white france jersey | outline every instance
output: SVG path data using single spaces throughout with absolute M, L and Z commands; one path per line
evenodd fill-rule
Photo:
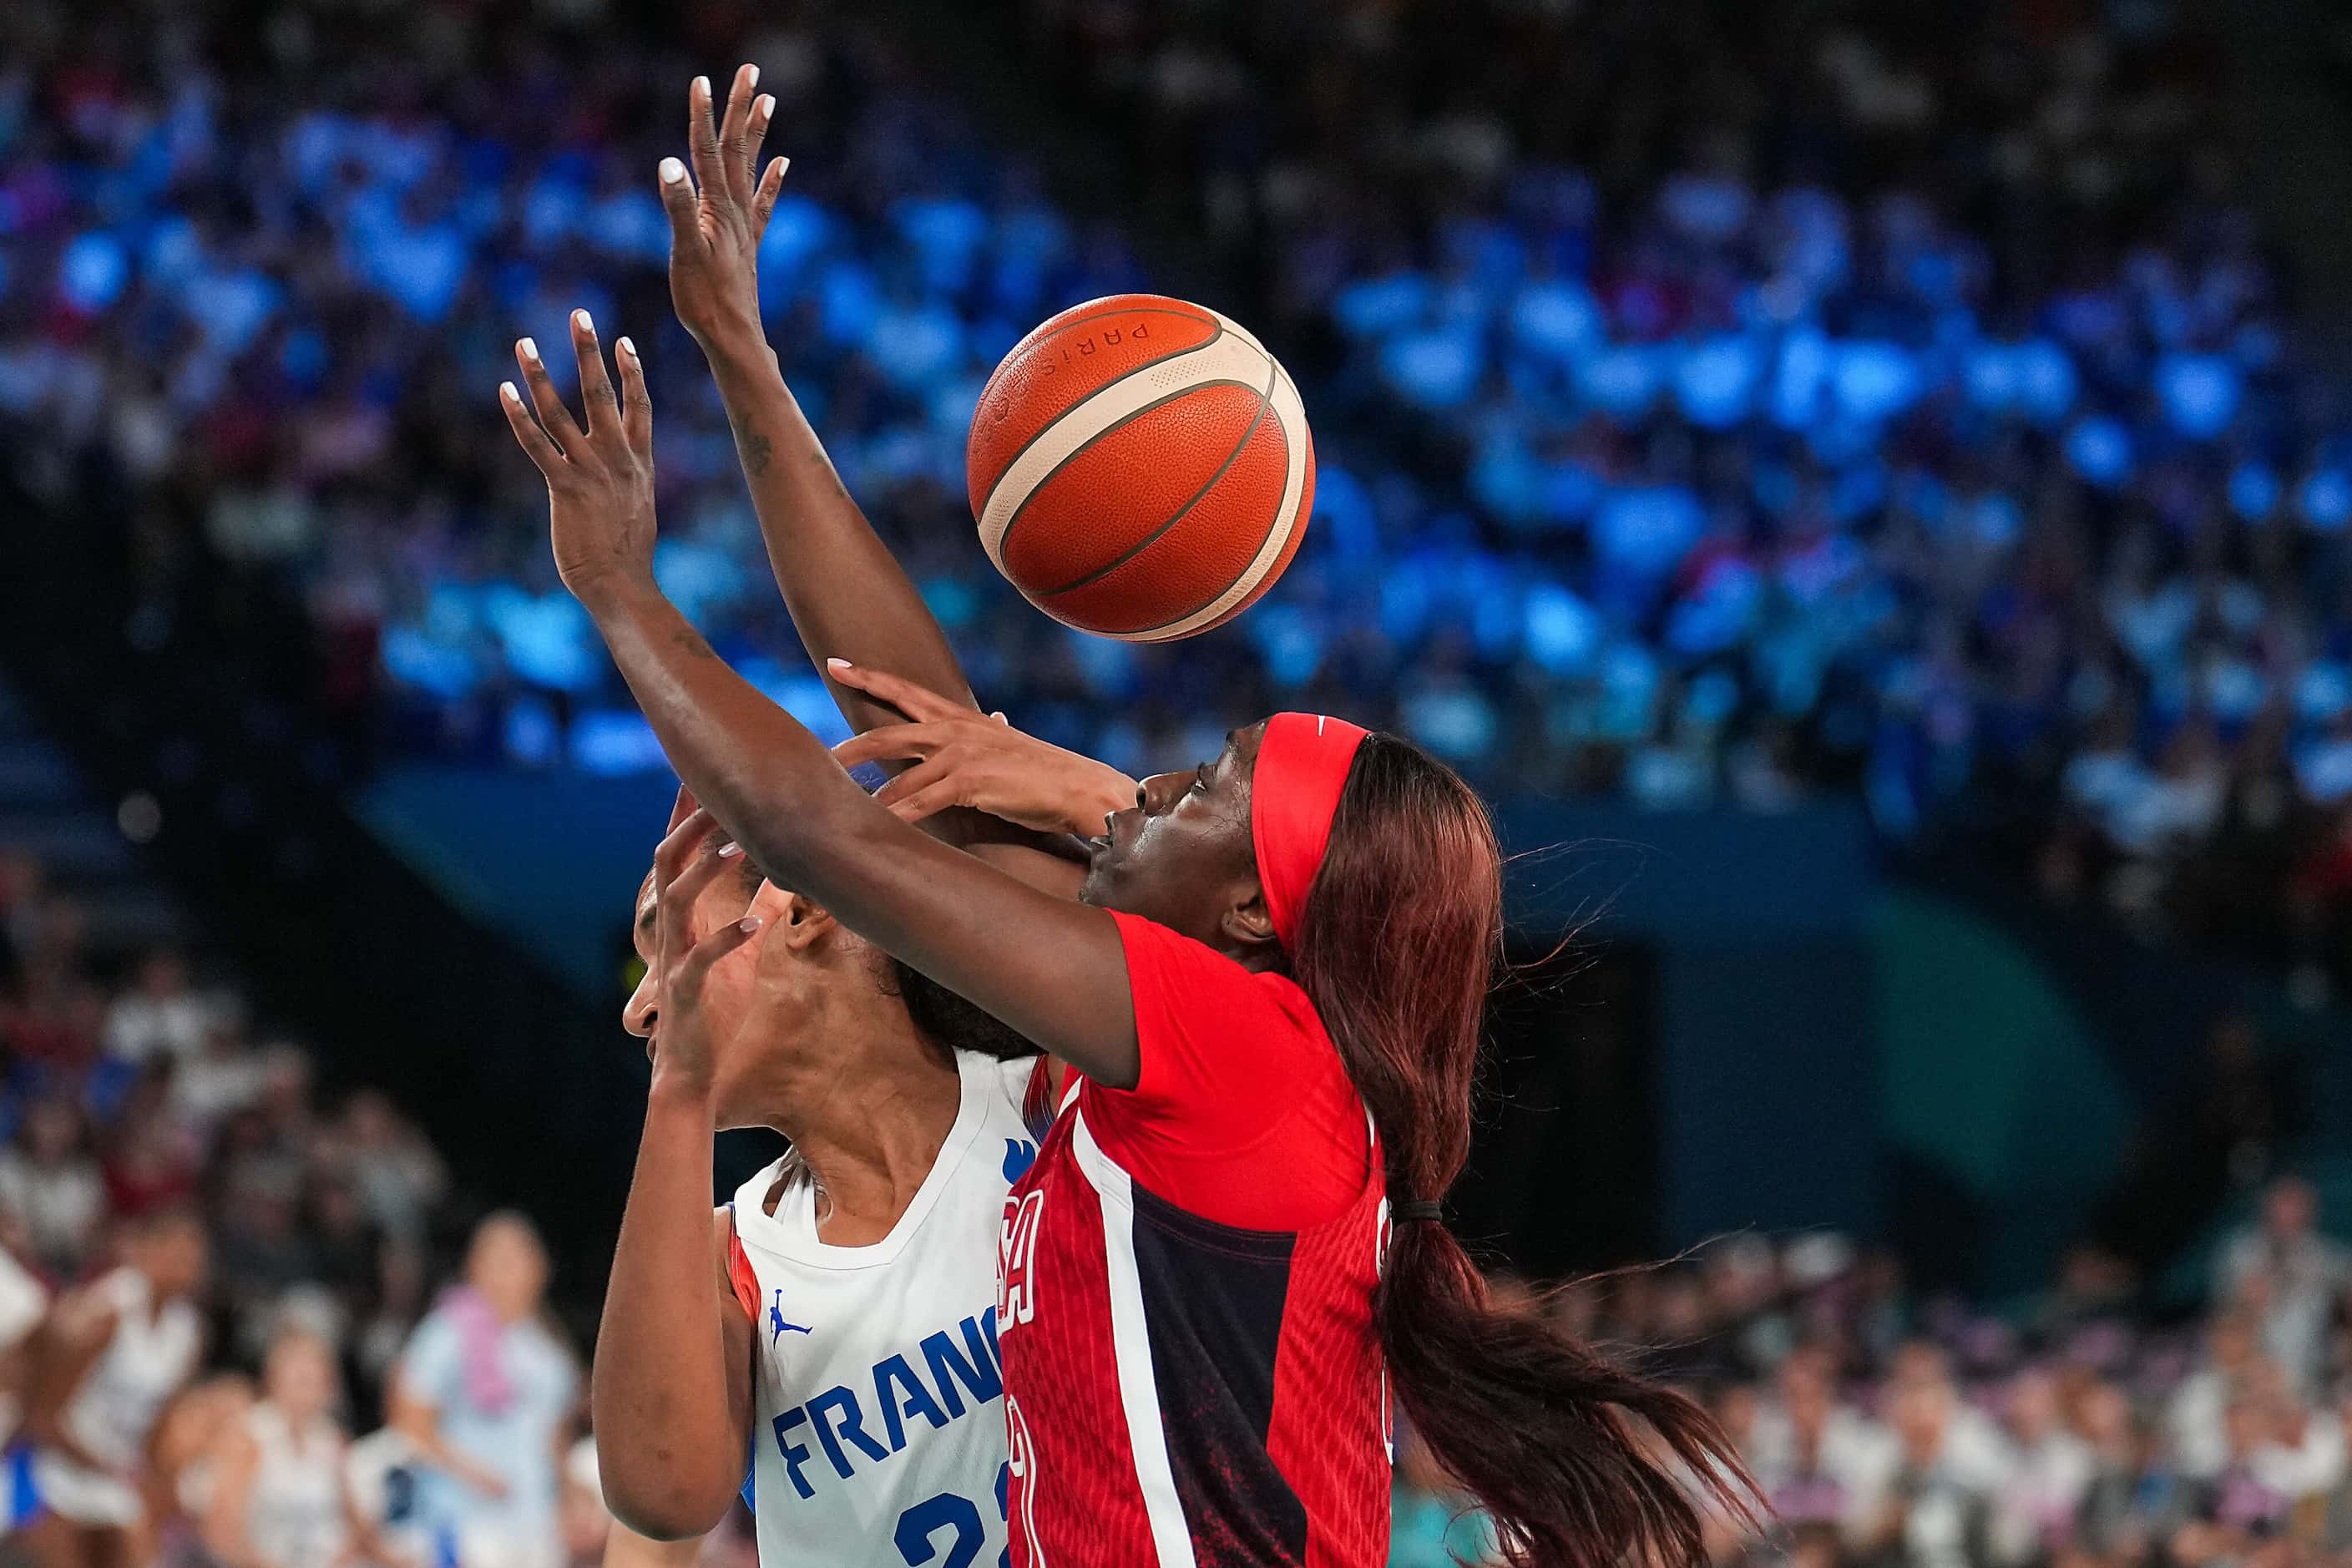
M 844 1248 L 819 1241 L 812 1184 L 797 1180 L 783 1191 L 772 1215 L 764 1205 L 786 1162 L 778 1161 L 742 1184 L 730 1205 L 736 1240 L 730 1271 L 753 1318 L 758 1358 L 751 1493 L 763 1568 L 892 1564 L 994 1568 L 1008 1542 L 1003 1517 L 1007 1446 L 994 1317 L 999 1231 L 1007 1187 L 1034 1159 L 1037 1146 L 1022 1111 L 1035 1058 L 1006 1063 L 959 1051 L 960 1110 L 932 1169 L 890 1234 L 874 1245 Z

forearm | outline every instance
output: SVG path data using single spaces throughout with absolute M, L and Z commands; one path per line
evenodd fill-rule
M 52 1450 L 84 1468 L 105 1468 L 68 1431 L 63 1414 L 97 1363 L 106 1342 L 92 1331 L 57 1336 L 44 1330 L 37 1331 L 28 1358 L 32 1367 L 18 1432 L 26 1441 Z
M 775 355 L 757 331 L 737 329 L 715 335 L 705 348 L 728 413 L 772 570 L 796 629 L 821 673 L 833 657 L 893 670 L 958 700 L 969 700 L 969 685 L 948 638 L 909 578 L 851 498 L 781 373 Z M 845 717 L 859 731 L 896 720 L 896 714 L 858 691 L 828 681 Z
M 244 1568 L 252 1560 L 247 1525 L 247 1508 L 254 1477 L 251 1458 L 240 1454 L 228 1475 L 216 1479 L 211 1503 L 199 1525 L 205 1550 L 227 1568 Z
M 396 1400 L 390 1425 L 399 1431 L 417 1455 L 430 1467 L 450 1474 L 471 1475 L 475 1466 L 470 1458 L 448 1443 L 440 1431 L 436 1408 L 421 1401 L 404 1396 Z
M 658 1064 L 609 1280 L 593 1366 L 592 1395 L 596 1430 L 608 1436 L 599 1451 L 604 1489 L 614 1512 L 641 1532 L 666 1540 L 702 1534 L 722 1517 L 740 1477 L 743 1440 L 732 1431 L 725 1342 L 712 1297 L 711 1205 L 712 1116 L 706 1089 L 665 1080 Z
M 1121 947 L 1114 923 L 1099 910 L 1036 889 L 903 822 L 866 795 L 809 731 L 727 667 L 648 580 L 590 584 L 583 599 L 680 780 L 772 879 L 816 901 L 851 931 L 972 1001 L 1046 1050 L 1108 1082 L 1133 1082 L 1134 1023 Z
M 822 902 L 831 903 L 825 890 L 807 883 L 808 860 L 822 850 L 826 816 L 871 803 L 809 730 L 735 673 L 652 584 L 616 584 L 585 600 L 616 665 L 682 783 L 763 868 Z

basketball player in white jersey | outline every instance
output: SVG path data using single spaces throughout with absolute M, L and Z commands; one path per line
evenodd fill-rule
M 602 1484 L 617 1519 L 647 1537 L 688 1542 L 718 1524 L 748 1474 L 763 1563 L 957 1562 L 976 1552 L 991 1563 L 1004 1545 L 999 1473 L 1005 1454 L 993 1318 L 996 1234 L 1005 1190 L 1036 1151 L 1024 1107 L 1043 1060 L 896 975 L 882 956 L 808 901 L 773 888 L 716 842 L 708 816 L 684 803 L 639 903 L 638 944 L 649 965 L 624 1021 L 650 1042 L 656 1068 L 647 1128 L 611 1280 L 595 1375 Z M 793 1151 L 744 1183 L 697 1242 L 648 1202 L 675 1185 L 677 1209 L 707 1204 L 711 1128 L 772 1125 L 793 1138 Z M 676 1100 L 701 1124 L 699 1164 L 672 1171 L 654 1136 Z M 691 1563 L 692 1548 L 651 1551 L 621 1531 L 608 1563 Z M 695 1371 L 717 1373 L 700 1400 L 690 1384 Z M 956 1038 L 987 1041 L 998 1054 L 951 1047 Z
M 39 1512 L 14 1539 L 42 1568 L 128 1568 L 151 1518 L 145 1451 L 159 1415 L 200 1364 L 204 1329 L 193 1300 L 207 1266 L 205 1232 L 194 1213 L 174 1208 L 142 1215 L 123 1226 L 121 1266 L 64 1298 L 37 1338 L 24 1431 L 33 1447 L 32 1474 Z
M 996 1240 L 1005 1190 L 1034 1154 L 1035 1122 L 1052 1094 L 1040 1058 L 984 1014 L 870 947 L 807 900 L 763 882 L 683 797 L 637 906 L 636 942 L 648 968 L 625 1021 L 652 1044 L 656 1077 L 598 1343 L 594 1394 L 603 1485 L 620 1528 L 606 1558 L 614 1568 L 692 1561 L 692 1541 L 720 1521 L 748 1468 L 763 1563 L 993 1563 L 1003 1546 L 1003 1426 L 994 1338 Z M 666 163 L 662 193 L 673 222 L 672 299 L 718 380 L 780 587 L 810 654 L 926 672 L 938 691 L 969 691 L 951 648 L 910 582 L 841 486 L 761 334 L 753 268 L 782 172 L 751 173 L 774 102 L 754 96 L 757 68 L 742 68 L 717 126 L 707 81 L 690 91 L 695 180 Z M 1082 868 L 977 813 L 950 811 L 927 826 L 1043 888 L 1074 896 Z M 744 1184 L 700 1241 L 690 1218 L 707 1206 L 713 1127 L 773 1126 L 793 1139 L 793 1152 Z M 905 717 L 836 681 L 842 710 L 860 730 Z M 525 377 L 540 372 L 535 346 L 524 345 Z
M 364 1534 L 345 1479 L 346 1434 L 332 1412 L 338 1397 L 339 1373 L 331 1348 L 313 1331 L 297 1328 L 281 1331 L 271 1343 L 263 1370 L 263 1394 L 220 1447 L 209 1489 L 204 1533 L 207 1548 L 219 1561 L 244 1568 L 329 1568 L 357 1558 Z

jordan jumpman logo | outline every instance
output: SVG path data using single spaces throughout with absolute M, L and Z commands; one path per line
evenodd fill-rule
M 781 1288 L 773 1290 L 773 1297 L 769 1315 L 769 1322 L 772 1329 L 772 1346 L 779 1341 L 784 1331 L 794 1331 L 807 1334 L 813 1332 L 810 1328 L 787 1321 L 781 1311 Z

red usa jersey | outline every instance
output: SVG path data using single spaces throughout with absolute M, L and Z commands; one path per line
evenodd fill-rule
M 1371 1310 L 1389 1226 L 1381 1159 L 1374 1142 L 1358 1192 L 1330 1218 L 1296 1230 L 1252 1229 L 1210 1221 L 1145 1185 L 1089 1121 L 1112 1126 L 1129 1097 L 1072 1076 L 1062 1110 L 1034 1165 L 1005 1198 L 998 1318 L 1010 1445 L 1011 1568 L 1216 1568 L 1285 1564 L 1371 1568 L 1388 1558 L 1391 1467 L 1384 1372 Z M 1154 1077 L 1156 993 L 1195 1010 L 1204 974 L 1143 975 L 1132 937 L 1129 946 L 1146 1083 Z M 1280 1187 L 1279 1160 L 1237 1156 L 1255 1179 Z M 1368 1121 L 1353 1108 L 1354 1158 L 1365 1158 Z

